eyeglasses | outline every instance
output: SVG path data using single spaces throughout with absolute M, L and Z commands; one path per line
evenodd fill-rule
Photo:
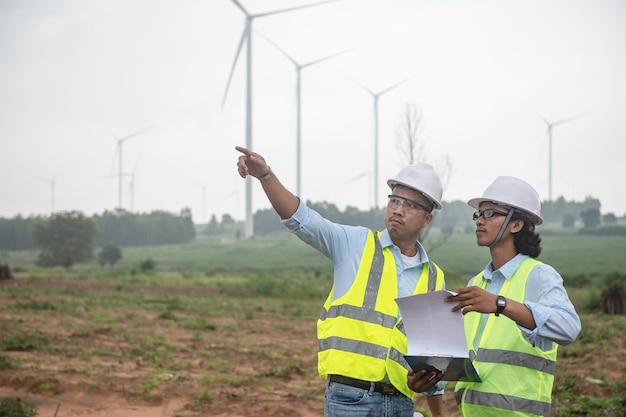
M 430 213 L 431 209 L 430 208 L 422 204 L 410 199 L 405 198 L 400 196 L 392 195 L 388 195 L 389 200 L 387 205 L 392 209 L 397 209 L 400 205 L 404 206 L 407 211 L 414 214 L 418 212 L 419 210 L 423 210 Z
M 480 211 L 480 210 L 473 213 L 473 219 L 474 221 L 478 220 L 478 218 L 482 216 L 485 220 L 492 217 L 497 214 L 497 215 L 506 216 L 508 213 L 493 209 L 485 209 L 487 210 Z

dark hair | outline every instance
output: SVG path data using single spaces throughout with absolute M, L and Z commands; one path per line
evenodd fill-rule
M 535 232 L 535 226 L 528 215 L 515 209 L 510 221 L 519 220 L 523 221 L 523 226 L 521 230 L 513 235 L 516 251 L 532 258 L 537 258 L 540 254 L 542 249 L 541 246 L 541 239 L 538 233 Z

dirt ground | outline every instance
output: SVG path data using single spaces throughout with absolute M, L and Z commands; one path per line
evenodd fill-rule
M 304 307 L 293 301 L 274 303 L 258 299 L 238 300 L 220 297 L 214 289 L 200 288 L 183 290 L 174 288 L 138 286 L 122 291 L 114 285 L 15 279 L 0 285 L 0 335 L 21 332 L 39 334 L 51 343 L 47 349 L 0 352 L 22 364 L 19 369 L 0 369 L 0 398 L 17 398 L 37 404 L 38 416 L 47 417 L 87 416 L 91 417 L 280 416 L 323 416 L 323 394 L 325 381 L 317 375 L 316 358 L 315 315 L 320 306 Z M 459 416 L 451 388 L 444 397 L 448 417 Z M 617 360 L 614 377 L 623 378 L 623 369 Z M 416 404 L 426 410 L 425 398 L 418 396 Z M 192 307 L 162 309 L 177 303 Z M 128 309 L 128 296 L 137 307 Z

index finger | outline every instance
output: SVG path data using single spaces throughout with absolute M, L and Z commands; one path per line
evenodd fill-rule
M 248 149 L 244 147 L 240 146 L 235 146 L 235 149 L 240 152 L 246 155 L 246 156 L 250 156 L 252 152 Z
M 472 287 L 464 287 L 454 291 L 457 293 L 457 297 L 459 295 L 467 294 L 466 293 L 470 292 L 471 288 Z

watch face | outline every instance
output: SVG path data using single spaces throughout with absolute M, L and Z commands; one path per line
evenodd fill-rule
M 498 298 L 497 300 L 497 304 L 499 307 L 503 307 L 506 306 L 506 300 L 503 298 Z

